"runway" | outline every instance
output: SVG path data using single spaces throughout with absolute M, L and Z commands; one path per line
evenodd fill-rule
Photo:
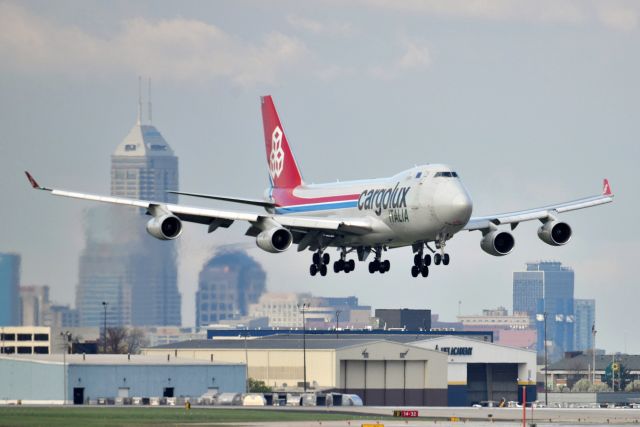
M 330 412 L 354 413 L 364 415 L 371 415 L 375 422 L 375 415 L 382 416 L 392 416 L 394 410 L 417 410 L 419 417 L 426 417 L 432 420 L 424 422 L 407 418 L 398 418 L 398 422 L 382 422 L 386 425 L 431 425 L 449 421 L 453 418 L 458 419 L 457 425 L 465 422 L 484 423 L 507 422 L 514 422 L 518 425 L 522 425 L 523 408 L 497 408 L 445 407 L 358 407 L 332 408 L 325 411 Z M 539 425 L 550 424 L 598 424 L 602 425 L 613 424 L 640 424 L 640 409 L 578 408 L 533 408 L 527 408 L 526 413 L 527 424 L 535 424 Z M 325 412 L 320 408 L 290 408 L 294 410 L 315 410 L 319 412 Z

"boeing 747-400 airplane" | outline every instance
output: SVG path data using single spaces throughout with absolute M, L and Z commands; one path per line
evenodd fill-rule
M 472 200 L 455 170 L 443 164 L 428 164 L 405 170 L 389 178 L 313 185 L 305 184 L 286 137 L 270 95 L 261 98 L 263 123 L 270 184 L 263 200 L 258 200 L 181 192 L 174 192 L 178 194 L 262 207 L 266 212 L 255 213 L 194 207 L 148 201 L 78 193 L 43 187 L 27 172 L 27 176 L 33 188 L 47 191 L 55 195 L 143 208 L 151 217 L 146 228 L 153 237 L 163 240 L 177 239 L 182 231 L 182 220 L 207 225 L 210 233 L 221 227 L 228 227 L 235 221 L 248 222 L 246 235 L 255 237 L 257 246 L 268 252 L 281 253 L 295 244 L 298 251 L 311 250 L 313 254 L 310 275 L 326 275 L 330 259 L 327 248 L 337 248 L 339 255 L 333 266 L 334 272 L 352 272 L 356 262 L 348 255 L 355 252 L 360 262 L 374 254 L 367 267 L 370 273 L 390 271 L 390 262 L 382 257 L 386 249 L 410 246 L 413 254 L 412 276 L 428 276 L 430 263 L 448 265 L 451 257 L 445 251 L 447 241 L 462 230 L 482 232 L 481 249 L 494 256 L 504 256 L 511 252 L 515 243 L 512 233 L 499 226 L 509 225 L 512 232 L 521 221 L 539 220 L 542 224 L 538 231 L 539 238 L 551 246 L 565 245 L 572 236 L 571 226 L 559 218 L 562 213 L 612 202 L 613 196 L 607 179 L 601 194 L 568 202 L 520 211 L 477 217 L 472 217 Z

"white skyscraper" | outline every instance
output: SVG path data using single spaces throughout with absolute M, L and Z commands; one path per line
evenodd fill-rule
M 147 234 L 145 226 L 150 217 L 141 209 L 118 206 L 97 206 L 90 210 L 87 219 L 87 243 L 81 258 L 77 302 L 81 326 L 97 326 L 102 324 L 102 301 L 107 302 L 107 321 L 109 325 L 127 324 L 153 326 L 181 325 L 181 299 L 177 286 L 176 245 L 175 241 L 160 241 Z M 138 120 L 125 138 L 117 147 L 111 158 L 111 195 L 116 196 L 169 203 L 177 203 L 177 196 L 166 192 L 170 190 L 178 190 L 178 160 L 171 148 L 156 128 L 150 124 L 142 124 L 140 110 Z

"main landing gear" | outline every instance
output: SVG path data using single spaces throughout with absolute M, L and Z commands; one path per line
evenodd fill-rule
M 349 260 L 346 260 L 346 256 L 347 252 L 345 248 L 341 248 L 340 259 L 334 262 L 333 268 L 335 273 L 339 273 L 341 271 L 348 273 L 355 269 L 355 262 L 353 259 Z
M 390 270 L 390 260 L 381 260 L 381 254 L 382 250 L 379 246 L 375 251 L 375 256 L 374 260 L 370 262 L 368 268 L 370 273 L 372 274 L 376 272 L 383 274 Z
M 329 254 L 325 253 L 321 250 L 319 250 L 313 254 L 312 260 L 313 262 L 310 267 L 310 275 L 315 276 L 318 272 L 322 276 L 326 276 L 327 272 L 327 266 L 330 262 L 330 258 Z
M 432 258 L 431 254 L 424 254 L 424 247 L 426 246 L 433 253 L 433 263 L 436 265 L 448 265 L 450 261 L 450 255 L 444 252 L 444 241 L 436 242 L 436 246 L 441 252 L 436 252 L 427 245 L 429 244 L 420 244 L 417 248 L 414 244 L 414 251 L 416 251 L 414 258 L 414 264 L 411 268 L 411 274 L 414 278 L 420 275 L 423 277 L 428 277 L 429 273 L 429 267 L 432 261 Z

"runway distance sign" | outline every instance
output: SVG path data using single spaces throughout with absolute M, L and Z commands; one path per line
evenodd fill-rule
M 419 416 L 418 411 L 416 410 L 394 410 L 393 412 L 393 416 L 395 417 L 410 418 L 415 418 Z

